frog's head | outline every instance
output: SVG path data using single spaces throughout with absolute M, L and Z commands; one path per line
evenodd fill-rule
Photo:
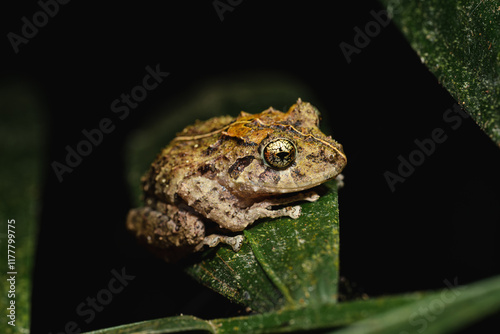
M 319 112 L 311 104 L 303 102 L 299 99 L 286 114 L 271 108 L 259 114 L 254 115 L 242 114 L 235 123 L 238 123 L 240 139 L 244 138 L 246 146 L 245 152 L 251 153 L 248 149 L 252 148 L 252 154 L 243 155 L 229 167 L 228 173 L 231 180 L 230 185 L 236 191 L 247 196 L 259 196 L 300 191 L 314 187 L 337 176 L 344 168 L 347 160 L 341 145 L 321 132 L 318 127 L 319 119 Z M 240 136 L 244 132 L 246 136 Z

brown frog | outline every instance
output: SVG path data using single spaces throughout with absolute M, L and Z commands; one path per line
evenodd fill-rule
M 316 192 L 307 190 L 338 176 L 346 164 L 346 158 L 341 145 L 319 130 L 319 112 L 314 106 L 299 99 L 286 113 L 270 108 L 258 114 L 241 113 L 237 118 L 227 116 L 217 117 L 186 127 L 158 156 L 142 179 L 145 206 L 130 210 L 127 219 L 127 228 L 168 261 L 174 261 L 207 245 L 213 247 L 221 242 L 231 245 L 236 252 L 241 247 L 243 236 L 233 232 L 240 232 L 260 218 L 288 216 L 296 219 L 301 213 L 301 206 L 285 206 L 298 201 L 316 201 L 319 197 Z

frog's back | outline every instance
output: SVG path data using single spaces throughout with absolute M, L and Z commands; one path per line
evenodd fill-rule
M 221 136 L 221 133 L 236 119 L 230 116 L 220 116 L 204 121 L 197 120 L 194 124 L 188 126 L 180 132 L 177 135 L 162 151 L 156 158 L 152 164 L 148 172 L 143 176 L 142 180 L 143 188 L 146 199 L 151 198 L 158 199 L 167 203 L 174 203 L 179 183 L 188 176 L 199 173 L 204 160 L 210 159 L 211 148 L 215 145 Z

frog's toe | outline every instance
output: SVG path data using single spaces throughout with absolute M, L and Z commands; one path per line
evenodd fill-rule
M 264 217 L 275 218 L 287 216 L 293 219 L 295 219 L 299 218 L 301 214 L 301 210 L 302 210 L 300 205 L 295 205 L 297 206 L 288 206 L 283 208 L 272 210 L 268 210 L 266 215 L 262 217 Z
M 233 237 L 226 237 L 225 241 L 223 242 L 231 246 L 234 252 L 238 252 L 241 248 L 243 244 L 244 238 L 244 236 L 242 235 L 237 235 Z
M 285 215 L 295 219 L 299 218 L 301 214 L 301 206 L 297 205 L 298 206 L 293 206 L 287 207 L 283 210 L 285 210 Z

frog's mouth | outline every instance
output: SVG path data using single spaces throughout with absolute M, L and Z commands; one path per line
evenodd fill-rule
M 254 186 L 254 191 L 261 193 L 266 193 L 270 195 L 277 194 L 281 194 L 304 191 L 318 186 L 336 177 L 341 173 L 335 168 L 321 174 L 317 173 L 301 173 L 297 170 L 288 171 L 285 173 L 281 173 L 274 177 L 264 178 L 259 177 L 259 179 Z
M 286 194 L 300 192 L 311 189 L 317 187 L 330 180 L 336 178 L 334 177 L 330 177 L 332 178 L 324 179 L 324 180 L 309 184 L 307 186 L 285 187 L 269 186 L 261 187 L 262 190 L 266 193 L 270 195 L 277 194 Z
M 239 197 L 244 198 L 252 198 L 274 196 L 285 195 L 289 194 L 302 192 L 320 186 L 324 183 L 334 178 L 338 175 L 336 173 L 334 176 L 326 178 L 312 182 L 302 185 L 290 184 L 287 187 L 282 184 L 259 184 L 245 183 L 237 184 L 235 190 Z

